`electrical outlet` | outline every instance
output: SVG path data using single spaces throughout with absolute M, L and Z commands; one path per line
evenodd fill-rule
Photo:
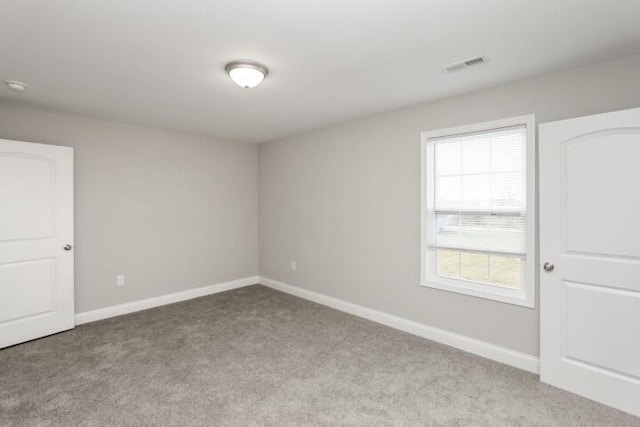
M 295 260 L 292 260 L 290 266 L 291 270 L 296 270 L 297 268 L 297 264 Z
M 121 286 L 125 285 L 125 276 L 123 275 L 117 275 L 116 278 L 116 284 L 117 286 Z

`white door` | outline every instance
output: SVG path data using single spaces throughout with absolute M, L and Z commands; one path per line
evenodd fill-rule
M 542 381 L 631 413 L 640 417 L 640 108 L 544 124 L 539 126 L 540 202 L 540 264 L 548 263 L 540 272 L 541 342 L 540 370 Z
M 0 348 L 69 329 L 74 328 L 74 261 L 72 248 L 73 238 L 73 148 L 0 140 Z

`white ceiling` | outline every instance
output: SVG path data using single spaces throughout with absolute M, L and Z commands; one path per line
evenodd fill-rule
M 29 91 L 21 95 L 0 86 L 0 98 L 16 100 L 58 111 L 71 112 L 108 119 L 191 131 L 235 141 L 259 142 L 363 116 L 640 51 L 640 0 L 317 0 L 1 0 L 0 5 L 0 80 L 14 79 L 29 83 Z M 256 89 L 244 90 L 233 84 L 223 70 L 226 61 L 249 57 L 270 67 L 269 77 Z M 447 64 L 479 55 L 486 55 L 488 63 L 447 75 L 443 70 Z

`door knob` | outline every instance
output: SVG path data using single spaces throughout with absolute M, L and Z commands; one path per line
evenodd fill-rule
M 67 244 L 62 248 L 66 251 L 71 251 L 72 247 L 72 245 L 68 244 Z
M 553 271 L 555 267 L 553 263 L 547 262 L 545 262 L 543 266 L 543 269 L 548 272 L 549 272 Z

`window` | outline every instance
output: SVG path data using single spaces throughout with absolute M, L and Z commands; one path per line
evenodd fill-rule
M 422 240 L 421 285 L 530 307 L 534 307 L 535 266 L 535 116 L 527 116 L 432 132 L 422 133 Z

